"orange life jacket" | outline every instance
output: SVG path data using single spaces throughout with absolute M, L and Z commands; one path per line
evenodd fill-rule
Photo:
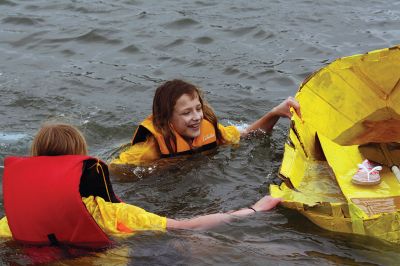
M 3 181 L 4 208 L 13 237 L 17 241 L 30 244 L 67 244 L 79 246 L 99 248 L 109 246 L 112 242 L 97 224 L 84 205 L 81 198 L 92 195 L 103 197 L 106 201 L 121 202 L 114 194 L 109 178 L 107 165 L 96 159 L 88 156 L 72 155 L 59 156 L 11 157 L 6 158 Z
M 161 157 L 171 157 L 186 154 L 190 154 L 207 150 L 215 148 L 217 144 L 216 134 L 214 126 L 207 120 L 203 119 L 200 126 L 200 135 L 193 140 L 192 145 L 192 149 L 183 137 L 179 135 L 176 131 L 173 131 L 176 137 L 177 147 L 171 142 L 172 147 L 175 149 L 176 153 L 170 153 L 167 147 L 164 137 L 154 126 L 152 116 L 149 116 L 140 124 L 135 133 L 131 143 L 133 145 L 137 143 L 145 141 L 149 135 L 153 135 L 155 138 L 159 146 L 161 154 Z

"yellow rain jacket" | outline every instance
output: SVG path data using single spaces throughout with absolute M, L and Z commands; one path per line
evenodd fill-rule
M 120 237 L 133 235 L 136 231 L 160 231 L 164 232 L 166 229 L 166 217 L 162 217 L 152 213 L 148 212 L 141 208 L 125 203 L 116 203 L 106 202 L 102 197 L 96 197 L 90 196 L 86 198 L 83 196 L 82 200 L 87 209 L 101 229 L 109 236 L 116 236 Z M 6 216 L 0 220 L 0 237 L 12 237 Z
M 150 134 L 143 142 L 138 142 L 121 152 L 122 153 L 109 164 L 116 164 L 114 165 L 123 164 L 129 164 L 138 165 L 154 161 L 161 158 L 161 154 L 159 143 L 154 135 Z M 240 131 L 234 126 L 224 126 L 218 123 L 218 129 L 219 129 L 226 144 L 238 144 L 240 140 Z M 143 121 L 148 126 L 150 117 Z

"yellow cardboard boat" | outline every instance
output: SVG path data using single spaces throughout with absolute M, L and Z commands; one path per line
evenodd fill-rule
M 284 207 L 297 210 L 320 227 L 333 231 L 371 236 L 396 243 L 400 243 L 400 182 L 389 167 L 400 161 L 400 149 L 392 149 L 389 154 L 383 154 L 379 147 L 383 145 L 400 146 L 395 144 L 400 143 L 400 45 L 363 54 L 340 58 L 313 74 L 303 82 L 296 96 L 301 105 L 302 119 L 294 114 L 280 170 L 280 175 L 284 181 L 280 186 L 270 185 L 271 196 L 283 198 Z M 352 184 L 352 178 L 358 169 L 358 165 L 365 159 L 377 161 L 382 164 L 381 181 L 378 185 L 366 186 Z M 369 153 L 364 153 L 362 147 L 371 147 L 375 155 L 385 157 L 382 161 L 370 157 Z

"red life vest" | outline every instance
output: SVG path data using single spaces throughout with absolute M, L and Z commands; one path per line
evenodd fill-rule
M 215 129 L 211 122 L 203 118 L 200 125 L 200 135 L 193 140 L 191 148 L 184 138 L 175 131 L 172 132 L 175 134 L 177 147 L 171 142 L 172 147 L 175 149 L 175 153 L 170 153 L 168 149 L 163 135 L 156 129 L 154 125 L 152 116 L 149 116 L 140 124 L 135 133 L 131 143 L 133 145 L 137 143 L 145 141 L 150 134 L 154 136 L 158 144 L 161 153 L 161 157 L 173 157 L 179 155 L 191 154 L 208 150 L 212 149 L 217 147 L 217 141 Z
M 106 201 L 119 202 L 112 189 L 109 179 L 107 166 L 102 162 L 89 156 L 71 155 L 63 156 L 10 157 L 5 159 L 5 166 L 3 180 L 4 208 L 13 237 L 17 241 L 30 244 L 67 244 L 79 246 L 99 248 L 110 245 L 111 241 L 98 225 L 86 208 L 82 201 L 81 196 L 87 196 L 91 195 L 103 197 Z

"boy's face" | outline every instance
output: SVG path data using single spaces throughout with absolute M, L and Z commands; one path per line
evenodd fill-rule
M 203 118 L 203 113 L 202 106 L 199 99 L 199 97 L 196 93 L 195 95 L 183 94 L 177 101 L 174 107 L 171 122 L 175 130 L 183 137 L 192 139 L 200 135 L 200 125 Z

